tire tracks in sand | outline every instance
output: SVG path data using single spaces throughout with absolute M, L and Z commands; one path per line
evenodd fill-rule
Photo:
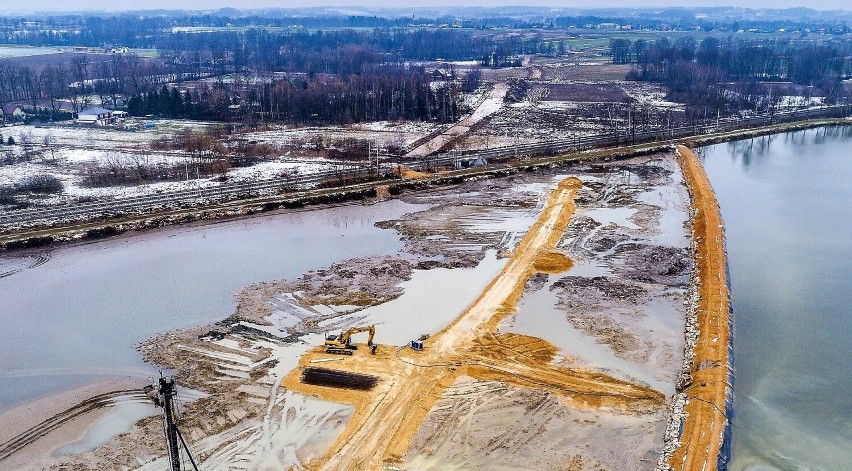
M 554 365 L 552 361 L 557 351 L 556 347 L 541 339 L 521 335 L 497 333 L 497 325 L 504 316 L 514 310 L 523 293 L 527 281 L 535 272 L 560 273 L 571 267 L 571 260 L 556 250 L 556 245 L 563 236 L 575 208 L 574 199 L 582 184 L 580 180 L 572 177 L 562 181 L 550 195 L 545 209 L 520 243 L 503 269 L 468 308 L 451 324 L 427 340 L 426 351 L 419 352 L 382 345 L 375 356 L 357 354 L 338 365 L 337 369 L 375 375 L 382 380 L 372 391 L 356 391 L 300 384 L 300 372 L 312 360 L 325 355 L 322 347 L 315 348 L 300 360 L 300 365 L 284 379 L 283 385 L 289 389 L 335 402 L 353 404 L 355 409 L 346 429 L 322 457 L 308 464 L 308 469 L 353 469 L 374 470 L 401 463 L 421 424 L 443 392 L 461 375 L 543 389 L 563 397 L 578 407 L 606 407 L 633 412 L 642 412 L 657 408 L 663 403 L 663 394 L 647 387 L 616 379 L 604 374 Z
M 698 337 L 693 348 L 694 355 L 689 370 L 691 381 L 683 390 L 688 400 L 683 410 L 687 417 L 683 422 L 678 447 L 669 459 L 667 464 L 674 470 L 697 470 L 712 471 L 717 469 L 728 421 L 727 403 L 733 391 L 729 382 L 730 368 L 730 302 L 727 281 L 724 227 L 718 204 L 708 178 L 698 157 L 689 149 L 684 146 L 677 146 L 678 161 L 691 197 L 692 213 L 692 236 L 700 296 L 695 312 Z

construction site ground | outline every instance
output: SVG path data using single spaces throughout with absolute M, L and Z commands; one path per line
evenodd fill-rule
M 138 347 L 148 362 L 173 369 L 181 385 L 208 394 L 184 406 L 181 425 L 204 469 L 605 469 L 653 469 L 664 446 L 667 410 L 682 366 L 686 293 L 692 269 L 688 227 L 689 200 L 674 154 L 659 154 L 620 161 L 514 174 L 506 178 L 477 180 L 402 197 L 426 209 L 378 225 L 398 232 L 404 247 L 397 255 L 344 260 L 294 279 L 272 280 L 247 287 L 237 294 L 237 310 L 222 322 L 156 336 Z M 58 456 L 49 453 L 15 467 L 64 469 L 159 469 L 164 463 L 160 422 L 151 416 L 92 452 Z M 307 385 L 299 380 L 306 365 L 378 376 L 376 388 L 364 391 Z M 363 345 L 365 333 L 353 338 L 363 346 L 351 356 L 327 355 L 321 347 L 325 334 L 364 324 L 376 324 L 378 349 L 373 357 Z M 422 353 L 403 346 L 421 334 L 429 334 Z
M 691 307 L 697 333 L 691 343 L 692 359 L 685 366 L 686 378 L 682 386 L 685 405 L 681 413 L 685 416 L 679 440 L 679 446 L 668 458 L 668 463 L 674 470 L 715 469 L 729 424 L 729 417 L 732 411 L 729 407 L 732 398 L 731 317 L 723 223 L 717 200 L 699 159 L 691 150 L 683 146 L 677 146 L 678 159 L 690 189 L 692 205 L 692 226 L 696 266 L 693 283 L 698 289 L 697 303 Z

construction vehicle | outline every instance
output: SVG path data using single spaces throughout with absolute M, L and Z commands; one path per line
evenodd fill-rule
M 351 342 L 351 336 L 358 333 L 365 332 L 369 332 L 367 345 L 373 355 L 378 347 L 373 342 L 375 331 L 375 325 L 370 326 L 365 326 L 353 327 L 337 335 L 332 334 L 327 336 L 325 341 L 326 353 L 335 354 L 352 355 L 353 351 L 357 349 L 357 345 Z

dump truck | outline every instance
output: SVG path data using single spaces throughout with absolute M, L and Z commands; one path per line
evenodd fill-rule
M 353 327 L 337 335 L 332 334 L 327 336 L 325 341 L 326 353 L 335 354 L 352 355 L 354 350 L 357 350 L 357 345 L 351 342 L 351 336 L 358 333 L 365 332 L 369 332 L 367 345 L 373 355 L 378 347 L 373 342 L 375 331 L 375 325 L 370 326 L 365 326 Z

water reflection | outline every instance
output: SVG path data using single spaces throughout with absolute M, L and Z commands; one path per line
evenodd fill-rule
M 729 159 L 747 171 L 755 171 L 763 166 L 766 160 L 780 148 L 803 149 L 815 146 L 821 146 L 852 138 L 852 126 L 830 126 L 826 127 L 758 137 L 736 141 L 709 147 L 725 146 Z M 697 154 L 703 159 L 707 153 L 701 148 Z
M 736 367 L 732 470 L 810 469 L 815 470 L 847 469 L 852 459 L 852 408 L 852 344 L 848 336 L 852 323 L 848 307 L 852 302 L 852 246 L 848 238 L 852 214 L 846 202 L 852 200 L 852 128 L 835 126 L 711 146 L 701 150 L 702 160 L 718 197 L 725 222 L 734 314 Z

